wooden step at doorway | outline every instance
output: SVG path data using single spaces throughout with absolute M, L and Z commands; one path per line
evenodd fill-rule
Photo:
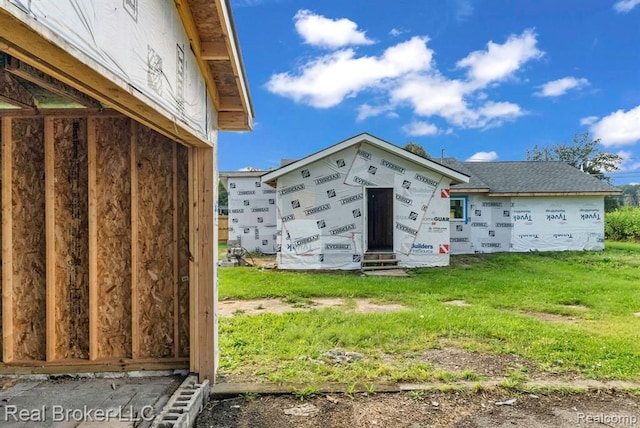
M 367 252 L 364 256 L 362 263 L 362 271 L 373 270 L 394 269 L 398 269 L 398 261 L 394 253 L 390 252 Z

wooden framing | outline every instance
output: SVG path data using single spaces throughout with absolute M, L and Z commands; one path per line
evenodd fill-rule
M 0 74 L 1 97 L 22 109 L 0 111 L 1 130 L 2 298 L 2 358 L 0 373 L 54 373 L 189 368 L 203 379 L 214 381 L 217 361 L 215 260 L 217 248 L 214 205 L 216 194 L 216 150 L 212 145 L 216 130 L 252 130 L 253 111 L 234 27 L 226 1 L 179 0 L 175 3 L 216 111 L 211 116 L 215 122 L 206 125 L 215 132 L 197 135 L 152 100 L 138 93 L 123 79 L 105 69 L 43 25 L 11 4 L 0 10 L 0 50 L 15 59 Z M 74 253 L 60 215 L 68 210 L 60 198 L 72 185 L 61 180 L 57 162 L 71 155 L 59 143 L 68 140 L 69 124 L 81 123 L 82 136 L 73 140 L 82 147 L 77 163 L 83 174 L 72 186 L 82 185 L 79 234 L 88 248 L 80 260 L 73 260 L 83 279 L 81 321 L 75 319 L 73 296 L 65 289 L 65 266 L 61 262 Z M 172 238 L 164 257 L 163 284 L 170 283 L 160 309 L 155 302 L 154 273 L 149 271 L 143 256 L 153 252 L 146 247 L 155 243 L 148 224 L 155 221 L 156 204 L 145 210 L 143 193 L 162 188 L 149 184 L 154 173 L 139 168 L 153 163 L 139 154 L 144 142 L 141 132 L 148 136 L 146 157 L 154 157 L 151 149 L 158 140 L 171 154 L 163 160 L 162 171 L 171 171 L 159 203 L 168 214 L 154 226 Z M 38 214 L 38 229 L 31 242 L 36 248 L 38 283 L 31 284 L 20 275 L 28 271 L 17 243 L 30 233 L 24 228 L 15 183 L 29 179 L 21 170 L 23 165 L 32 166 L 29 173 L 38 172 L 37 204 L 27 207 Z M 38 110 L 36 102 L 13 84 L 4 84 L 2 79 L 15 83 L 18 76 L 87 108 Z M 155 333 L 148 318 L 165 309 L 172 314 L 170 338 Z M 113 155 L 125 180 L 105 184 L 103 178 L 110 165 L 104 160 Z M 73 344 L 64 336 L 86 317 L 81 344 Z M 119 277 L 109 277 L 104 263 L 120 263 L 123 256 L 127 261 L 117 270 Z M 157 355 L 146 342 L 150 337 L 170 352 Z M 37 288 L 38 305 L 28 308 L 28 288 Z M 29 164 L 26 153 L 34 144 L 38 149 L 38 163 Z M 109 135 L 118 136 L 118 151 L 109 151 Z M 203 37 L 202 23 L 220 34 Z M 38 323 L 28 332 L 29 319 L 22 312 L 26 310 Z M 123 241 L 116 255 L 110 255 L 111 243 Z M 22 134 L 39 133 L 26 147 Z M 39 349 L 25 351 L 25 336 Z M 186 284 L 188 280 L 188 320 L 182 319 L 187 307 Z M 120 222 L 112 228 L 106 223 L 115 218 Z M 177 198 L 188 189 L 188 200 Z M 177 143 L 188 147 L 187 152 L 177 149 Z M 139 182 L 146 173 L 147 184 Z M 18 164 L 16 147 L 21 150 Z
M 12 151 L 13 146 L 12 125 L 12 119 L 5 116 L 2 120 L 2 346 L 2 359 L 4 363 L 12 362 L 14 353 L 13 320 L 13 247 L 12 202 Z

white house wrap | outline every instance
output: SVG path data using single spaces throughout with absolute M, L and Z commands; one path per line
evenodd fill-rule
M 361 134 L 263 176 L 262 181 L 276 186 L 278 245 L 278 266 L 283 269 L 359 269 L 365 252 L 392 252 L 403 267 L 432 266 L 443 266 L 449 263 L 449 188 L 452 183 L 466 182 L 468 177 L 459 172 L 427 159 L 422 158 L 368 134 Z
M 276 190 L 267 184 L 262 183 L 260 177 L 265 171 L 245 171 L 241 172 L 220 172 L 220 178 L 228 193 L 229 231 L 229 240 L 239 242 L 242 247 L 249 251 L 259 251 L 266 254 L 274 254 L 276 250 L 277 231 L 276 226 Z
M 459 162 L 447 158 L 443 163 L 472 176 L 469 183 L 452 187 L 451 254 L 460 254 L 494 252 L 507 252 L 583 250 L 604 250 L 604 196 L 620 193 L 617 189 L 573 167 L 561 162 Z

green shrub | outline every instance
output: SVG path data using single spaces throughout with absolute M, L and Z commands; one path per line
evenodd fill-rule
M 606 239 L 617 241 L 640 241 L 640 207 L 635 207 L 627 206 L 612 212 L 606 213 L 605 220 L 605 233 Z

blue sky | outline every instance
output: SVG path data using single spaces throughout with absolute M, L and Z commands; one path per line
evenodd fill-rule
M 588 131 L 601 140 L 602 149 L 623 155 L 622 171 L 612 176 L 614 184 L 640 182 L 640 0 L 393 0 L 231 0 L 256 116 L 252 133 L 220 133 L 219 170 L 237 170 L 249 167 L 264 169 L 277 167 L 282 158 L 301 158 L 364 131 L 400 146 L 416 141 L 435 157 L 452 156 L 462 160 L 525 160 L 527 148 L 571 141 L 575 133 Z

